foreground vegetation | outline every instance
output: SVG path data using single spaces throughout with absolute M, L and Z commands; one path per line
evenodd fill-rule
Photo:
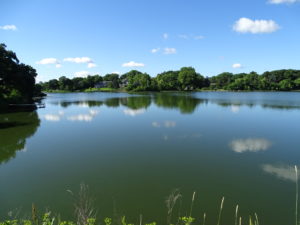
M 89 190 L 87 185 L 81 183 L 78 195 L 75 196 L 72 191 L 68 190 L 74 198 L 74 204 L 76 220 L 72 221 L 62 221 L 60 216 L 52 216 L 49 211 L 40 216 L 38 215 L 37 210 L 34 204 L 32 204 L 32 213 L 30 219 L 18 219 L 8 220 L 1 222 L 0 220 L 0 225 L 57 225 L 92 225 L 101 224 L 110 225 L 114 224 L 127 225 L 134 225 L 134 223 L 128 223 L 125 216 L 120 216 L 113 219 L 111 218 L 105 218 L 101 221 L 97 221 L 96 209 L 93 206 L 93 200 L 89 196 Z M 206 213 L 204 213 L 202 218 L 196 219 L 192 216 L 193 212 L 193 205 L 195 200 L 196 192 L 194 192 L 191 199 L 190 211 L 183 216 L 180 215 L 180 209 L 177 217 L 173 218 L 173 212 L 176 204 L 182 197 L 178 189 L 176 189 L 166 198 L 165 202 L 167 211 L 166 225 L 179 225 L 206 224 Z M 234 218 L 234 225 L 259 225 L 259 219 L 257 214 L 255 213 L 246 218 L 239 217 L 239 205 L 236 204 Z M 298 216 L 298 169 L 295 165 L 296 196 L 295 199 L 295 225 L 299 225 Z M 216 225 L 222 225 L 222 213 L 225 199 L 224 197 L 221 199 Z M 143 225 L 156 225 L 156 222 L 144 222 L 141 214 L 139 220 L 136 224 Z
M 108 74 L 104 76 L 96 75 L 84 77 L 78 77 L 71 79 L 63 76 L 58 79 L 52 79 L 47 82 L 39 83 L 43 91 L 53 92 L 54 91 L 65 91 L 69 92 L 82 91 L 90 92 L 91 91 L 118 91 L 122 90 L 127 91 L 184 91 L 207 90 L 249 91 L 285 91 L 300 90 L 300 70 L 280 70 L 265 72 L 259 75 L 255 72 L 234 74 L 226 72 L 209 78 L 203 76 L 195 71 L 195 69 L 191 67 L 184 67 L 177 71 L 169 71 L 161 73 L 154 77 L 136 70 L 133 70 L 120 76 L 117 74 Z M 100 84 L 104 86 L 101 89 L 96 87 Z
M 97 217 L 96 212 L 92 204 L 92 199 L 88 197 L 88 186 L 84 184 L 81 184 L 79 193 L 76 197 L 76 201 L 74 205 L 75 209 L 75 213 L 76 219 L 73 221 L 69 221 L 61 220 L 60 216 L 53 216 L 50 211 L 48 211 L 40 216 L 38 215 L 37 210 L 34 204 L 32 204 L 32 211 L 31 218 L 23 219 L 16 219 L 8 220 L 1 222 L 0 220 L 0 225 L 57 225 L 92 225 L 101 224 L 110 225 L 114 224 L 127 225 L 134 225 L 134 223 L 127 222 L 125 216 L 118 216 L 114 218 L 105 217 L 102 221 L 96 219 Z M 180 192 L 176 189 L 167 197 L 165 202 L 167 211 L 166 225 L 184 225 L 201 224 L 206 225 L 206 213 L 204 213 L 203 218 L 199 218 L 198 220 L 192 216 L 193 206 L 195 199 L 196 192 L 193 193 L 190 207 L 189 214 L 184 216 L 173 217 L 173 211 L 177 202 L 180 200 L 181 196 Z M 235 213 L 234 218 L 235 225 L 259 225 L 259 221 L 258 217 L 256 213 L 243 221 L 241 216 L 239 218 L 239 206 L 237 205 L 235 209 Z M 222 213 L 225 198 L 223 197 L 221 201 L 217 219 L 217 225 L 221 225 Z M 139 215 L 139 220 L 136 224 L 143 225 L 156 225 L 156 222 L 143 222 L 143 215 Z M 72 196 L 74 194 L 71 192 Z

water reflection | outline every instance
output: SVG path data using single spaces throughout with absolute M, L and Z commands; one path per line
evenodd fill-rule
M 235 113 L 239 113 L 240 109 L 240 106 L 236 105 L 231 105 L 231 112 Z
M 19 113 L 2 114 L 0 117 L 0 138 L 1 142 L 0 149 L 0 164 L 6 162 L 15 157 L 17 151 L 26 151 L 26 139 L 34 135 L 38 128 L 40 124 L 40 120 L 36 112 L 21 112 Z
M 60 121 L 61 117 L 60 115 L 52 114 L 47 114 L 45 115 L 44 116 L 45 120 L 50 121 L 56 122 Z
M 124 109 L 123 111 L 125 115 L 133 116 L 133 117 L 144 113 L 147 111 L 143 108 L 141 109 Z
M 280 179 L 286 180 L 294 182 L 296 182 L 296 179 L 295 170 L 294 166 L 284 165 L 276 165 L 266 164 L 262 166 L 263 171 L 265 172 L 273 175 Z
M 163 94 L 156 94 L 154 98 L 154 103 L 159 107 L 174 109 L 179 109 L 181 113 L 186 114 L 190 114 L 194 112 L 198 105 L 205 102 L 205 101 L 201 99 L 195 98 L 191 95 L 185 94 L 187 95 L 184 95 L 166 94 L 162 93 Z
M 124 106 L 132 110 L 124 110 L 123 112 L 127 115 L 133 116 L 144 113 L 145 111 L 152 103 L 159 107 L 167 108 L 176 109 L 180 110 L 180 112 L 186 114 L 193 113 L 197 106 L 205 101 L 193 97 L 190 95 L 184 95 L 162 94 L 152 94 L 148 95 L 130 97 L 110 98 L 102 100 L 96 101 L 95 100 L 91 101 L 87 100 L 81 101 L 67 101 L 49 102 L 55 105 L 59 105 L 63 107 L 68 107 L 72 105 L 76 105 L 82 107 L 98 107 L 104 105 L 108 107 L 117 107 Z
M 162 127 L 169 128 L 174 128 L 176 126 L 176 122 L 174 121 L 165 121 L 161 123 L 156 121 L 153 121 L 152 123 L 152 127 L 158 128 Z
M 255 152 L 264 151 L 270 148 L 271 147 L 271 143 L 269 140 L 261 138 L 248 138 L 246 139 L 236 139 L 230 142 L 230 144 L 229 144 L 233 151 L 237 153 L 241 153 L 249 151 L 250 152 Z
M 145 113 L 147 108 L 152 104 L 161 108 L 178 110 L 183 114 L 191 114 L 195 111 L 197 107 L 208 103 L 215 104 L 222 107 L 229 107 L 231 112 L 236 114 L 239 113 L 242 106 L 252 107 L 259 106 L 263 108 L 281 110 L 300 110 L 300 101 L 298 101 L 298 96 L 296 99 L 288 100 L 285 98 L 281 100 L 275 100 L 270 98 L 268 93 L 264 93 L 254 97 L 247 93 L 228 93 L 223 93 L 182 93 L 150 93 L 143 95 L 138 95 L 126 97 L 114 97 L 104 98 L 103 96 L 98 100 L 65 101 L 64 100 L 58 101 L 51 101 L 50 104 L 60 105 L 65 108 L 74 105 L 81 107 L 99 107 L 104 105 L 107 107 L 119 107 L 124 106 L 129 108 L 122 111 L 127 115 L 134 116 Z M 48 116 L 49 120 L 57 120 L 59 117 L 52 117 Z M 90 96 L 94 98 L 96 96 Z

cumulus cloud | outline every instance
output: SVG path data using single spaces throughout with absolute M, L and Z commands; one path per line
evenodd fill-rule
M 240 63 L 236 63 L 232 65 L 232 69 L 233 68 L 235 69 L 242 68 L 242 65 Z
M 249 138 L 247 139 L 239 139 L 233 140 L 230 144 L 230 146 L 234 152 L 239 153 L 243 153 L 248 151 L 251 152 L 255 152 L 264 151 L 271 147 L 271 142 L 265 139 L 261 138 Z
M 164 54 L 176 54 L 176 52 L 177 52 L 175 48 L 164 48 Z
M 274 175 L 278 178 L 280 179 L 287 180 L 294 182 L 296 181 L 295 168 L 291 166 L 285 165 L 274 165 L 266 164 L 261 166 L 264 172 Z
M 168 33 L 164 33 L 163 36 L 164 39 L 168 39 L 169 37 Z
M 57 68 L 61 68 L 61 66 L 62 66 L 58 60 L 59 59 L 53 58 L 43 58 L 45 59 L 41 59 L 41 60 L 36 62 L 36 64 L 45 65 L 51 64 L 55 64 L 56 69 Z
M 244 33 L 250 33 L 254 34 L 261 33 L 271 33 L 276 31 L 280 28 L 278 24 L 275 21 L 271 20 L 253 20 L 246 18 L 240 18 L 233 26 L 233 30 L 237 32 Z
M 125 63 L 122 64 L 122 67 L 143 67 L 146 66 L 142 63 L 139 63 L 132 61 Z
M 55 58 L 45 58 L 41 60 L 36 62 L 38 64 L 46 65 L 47 64 L 59 64 L 59 61 Z
M 139 109 L 135 110 L 131 109 L 127 109 L 123 110 L 123 111 L 125 115 L 133 116 L 133 117 L 144 113 L 147 111 L 144 109 Z
M 92 59 L 88 57 L 77 57 L 73 58 L 69 57 L 70 58 L 64 58 L 64 60 L 62 61 L 77 63 L 93 63 Z
M 5 30 L 9 30 L 16 31 L 17 29 L 18 28 L 14 25 L 3 25 L 5 26 L 0 26 L 0 29 Z
M 110 73 L 115 74 L 121 75 L 120 74 L 120 72 L 118 71 L 114 71 Z
M 159 48 L 155 48 L 151 50 L 151 53 L 156 53 L 161 49 Z
M 89 73 L 91 72 L 85 71 L 78 71 L 80 72 L 75 72 L 74 76 L 77 77 L 86 77 L 91 74 Z
M 290 4 L 295 3 L 300 1 L 298 0 L 269 0 L 268 2 L 272 4 Z
M 98 66 L 94 63 L 88 63 L 88 66 L 86 67 L 91 68 Z

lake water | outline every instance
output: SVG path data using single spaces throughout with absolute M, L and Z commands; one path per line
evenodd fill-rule
M 63 219 L 73 218 L 73 198 L 67 189 L 77 193 L 81 182 L 88 183 L 99 217 L 125 215 L 128 221 L 137 224 L 141 213 L 145 222 L 157 221 L 164 225 L 166 220 L 166 211 L 165 200 L 172 190 L 178 188 L 183 196 L 174 209 L 174 217 L 178 215 L 179 207 L 181 215 L 189 214 L 192 195 L 196 191 L 195 201 L 192 213 L 199 225 L 205 212 L 207 216 L 207 224 L 216 224 L 221 198 L 225 196 L 222 224 L 234 224 L 235 205 L 239 204 L 240 214 L 247 221 L 249 214 L 257 213 L 261 224 L 270 225 L 285 225 L 294 223 L 295 201 L 295 179 L 294 165 L 300 166 L 300 93 L 264 93 L 260 92 L 244 93 L 214 92 L 201 92 L 197 93 L 155 93 L 136 95 L 121 93 L 89 93 L 51 94 L 44 100 L 46 107 L 35 112 L 0 114 L 0 219 L 8 218 L 8 214 L 28 215 L 31 211 L 31 204 L 35 203 L 40 213 L 49 208 L 53 213 L 59 213 Z

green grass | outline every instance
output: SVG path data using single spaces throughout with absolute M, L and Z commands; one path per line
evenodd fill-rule
M 89 88 L 84 90 L 84 92 L 117 92 L 120 90 L 118 89 L 117 89 L 105 87 L 106 88 Z

